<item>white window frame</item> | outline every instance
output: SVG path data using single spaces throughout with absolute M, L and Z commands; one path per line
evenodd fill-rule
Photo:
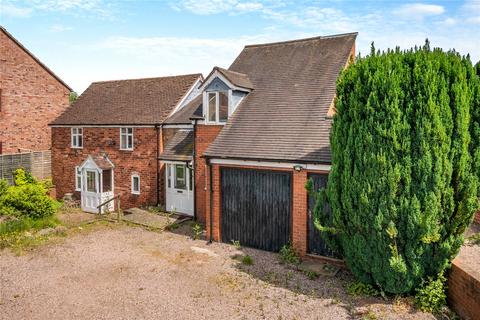
M 140 194 L 141 186 L 141 180 L 139 174 L 132 174 L 131 177 L 131 193 L 134 194 L 138 195 Z M 138 179 L 138 190 L 135 190 L 134 187 L 134 179 Z
M 81 170 L 79 170 L 79 166 L 76 166 L 75 169 L 75 191 L 82 191 L 83 183 L 83 178 Z M 79 180 L 80 178 L 80 185 L 78 184 Z
M 120 150 L 123 150 L 130 151 L 134 150 L 134 128 L 132 127 L 121 127 L 120 130 Z M 126 141 L 125 145 L 127 146 L 126 148 L 122 148 L 122 143 L 123 139 L 126 139 Z M 131 136 L 131 140 L 132 144 L 131 146 L 128 146 L 128 137 Z M 128 130 L 131 129 L 131 133 L 128 133 Z M 125 130 L 125 132 L 121 132 L 124 130 Z
M 226 93 L 228 101 L 227 116 L 227 120 L 225 121 L 219 121 L 220 113 L 219 115 L 220 107 L 220 97 L 219 95 L 220 91 L 205 91 L 204 94 L 204 106 L 205 115 L 204 113 L 205 123 L 208 124 L 225 124 L 228 120 L 232 112 L 231 113 L 232 105 L 232 91 L 231 89 L 227 91 L 221 91 L 225 93 Z M 211 94 L 214 93 L 216 102 L 215 105 L 216 110 L 216 114 L 215 121 L 211 121 L 209 118 L 209 94 Z
M 84 140 L 83 137 L 83 128 L 81 127 L 72 127 L 71 130 L 71 148 L 82 149 Z M 81 137 L 81 145 L 79 142 L 79 137 Z

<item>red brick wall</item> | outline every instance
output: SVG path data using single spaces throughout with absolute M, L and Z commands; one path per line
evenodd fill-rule
M 305 186 L 307 179 L 307 170 L 302 170 L 300 171 L 293 171 L 293 196 L 292 203 L 293 201 L 292 216 L 293 219 L 292 224 L 292 245 L 301 256 L 306 255 L 307 249 L 307 225 L 308 195 Z
M 134 128 L 134 151 L 119 150 L 120 136 L 118 127 L 111 128 L 85 127 L 83 133 L 84 140 L 83 149 L 71 149 L 70 144 L 71 135 L 70 128 L 60 127 L 53 127 L 52 132 L 52 174 L 58 198 L 62 198 L 65 193 L 72 193 L 75 189 L 75 166 L 81 165 L 89 155 L 95 155 L 106 153 L 115 166 L 114 173 L 114 192 L 122 194 L 121 203 L 123 208 L 128 208 L 156 204 L 156 128 Z M 134 172 L 140 174 L 141 186 L 141 195 L 131 195 L 131 176 Z M 163 192 L 162 190 L 160 202 L 164 204 Z M 165 189 L 161 183 L 161 190 Z M 80 197 L 78 192 L 75 197 Z
M 463 264 L 461 260 L 457 258 L 453 261 L 448 280 L 448 300 L 450 305 L 451 305 L 458 315 L 465 319 L 480 319 L 480 273 L 474 269 L 478 266 L 471 266 Z
M 480 225 L 480 211 L 478 212 L 477 212 L 474 218 L 474 222 L 479 223 Z
M 69 105 L 69 90 L 49 73 L 13 41 L 0 30 L 0 86 L 1 92 L 0 101 L 1 105 L 0 116 L 0 141 L 2 145 L 2 153 L 16 153 L 20 150 L 46 150 L 50 148 L 51 142 L 51 133 L 48 124 L 61 114 Z
M 207 206 L 206 199 L 206 189 L 208 186 L 206 174 L 206 162 L 204 158 L 202 158 L 204 152 L 215 139 L 223 127 L 222 125 L 197 125 L 195 135 L 195 179 L 196 217 L 199 222 L 204 223 L 206 222 L 206 210 Z

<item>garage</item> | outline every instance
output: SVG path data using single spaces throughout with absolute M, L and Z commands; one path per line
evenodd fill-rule
M 290 172 L 233 168 L 221 168 L 221 237 L 223 242 L 239 241 L 241 245 L 269 251 L 279 251 L 281 247 L 289 242 L 291 238 L 292 222 L 292 177 Z

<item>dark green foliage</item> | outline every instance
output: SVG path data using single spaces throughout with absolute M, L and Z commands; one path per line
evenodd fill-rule
M 415 305 L 421 310 L 425 312 L 435 313 L 439 313 L 446 304 L 446 279 L 442 274 L 435 279 L 429 278 L 429 280 L 424 282 L 420 289 L 416 290 L 415 301 Z
M 51 216 L 55 213 L 59 206 L 58 202 L 48 196 L 48 192 L 52 182 L 46 181 L 40 182 L 35 180 L 30 174 L 21 169 L 20 169 L 15 172 L 15 185 L 6 187 L 4 183 L 0 183 L 0 215 L 11 215 L 21 217 L 28 217 L 36 219 Z
M 324 193 L 332 209 L 332 219 L 322 220 L 321 206 L 317 206 L 317 213 L 324 230 L 335 233 L 335 237 L 328 240 L 344 257 L 350 269 L 361 282 L 374 285 L 386 292 L 395 293 L 412 292 L 423 280 L 443 272 L 457 253 L 463 241 L 463 232 L 470 223 L 478 206 L 477 189 L 480 172 L 480 131 L 478 126 L 479 100 L 479 80 L 470 61 L 454 52 L 444 52 L 440 49 L 430 50 L 428 41 L 425 46 L 407 51 L 391 50 L 385 53 L 376 52 L 372 46 L 372 55 L 358 60 L 341 74 L 337 86 L 336 114 L 331 134 L 332 166 L 327 189 Z

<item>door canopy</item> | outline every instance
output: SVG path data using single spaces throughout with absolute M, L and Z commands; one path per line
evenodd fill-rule
M 88 169 L 92 169 L 100 171 L 113 169 L 115 167 L 114 165 L 105 153 L 104 155 L 99 155 L 95 156 L 89 155 L 79 168 L 81 170 Z

